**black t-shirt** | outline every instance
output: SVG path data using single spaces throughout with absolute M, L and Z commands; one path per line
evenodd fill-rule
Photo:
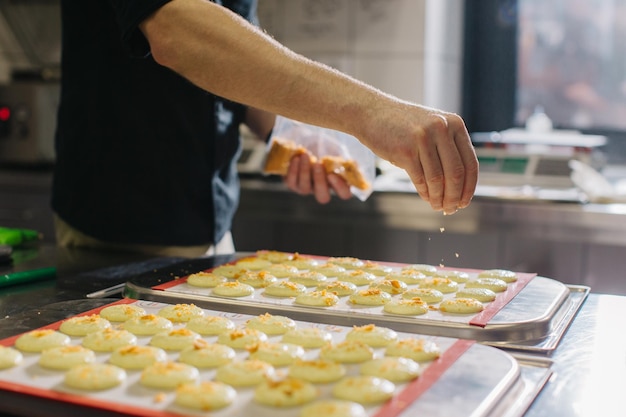
M 172 71 L 155 63 L 149 53 L 149 45 L 137 27 L 140 22 L 169 0 L 62 0 L 62 85 L 56 136 L 56 158 L 52 204 L 58 215 L 72 226 L 93 237 L 110 242 L 169 245 L 196 245 L 217 242 L 231 226 L 231 220 L 238 203 L 239 187 L 236 170 L 236 160 L 240 152 L 239 127 L 245 113 L 245 107 L 205 92 Z M 256 23 L 256 0 L 216 1 Z

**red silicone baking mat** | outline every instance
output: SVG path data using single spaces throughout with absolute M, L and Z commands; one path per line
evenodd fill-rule
M 437 303 L 430 306 L 430 310 L 424 315 L 414 316 L 422 320 L 430 320 L 434 322 L 443 322 L 456 323 L 480 327 L 485 327 L 493 317 L 521 292 L 536 275 L 535 273 L 524 273 L 516 272 L 517 280 L 508 284 L 506 291 L 497 293 L 495 300 L 484 304 L 484 309 L 481 313 L 463 314 L 444 313 L 438 310 Z M 187 275 L 158 285 L 151 288 L 169 292 L 196 295 L 204 297 L 216 297 L 210 288 L 201 288 L 187 284 Z M 340 311 L 349 314 L 353 312 L 378 316 L 388 315 L 381 306 L 358 306 L 349 302 L 347 297 L 343 297 L 337 305 L 324 309 L 328 311 Z M 236 301 L 251 302 L 276 306 L 294 306 L 294 298 L 280 298 L 264 296 L 263 289 L 257 289 L 252 295 L 244 297 L 237 297 Z M 436 267 L 440 270 L 449 271 L 455 270 L 468 273 L 473 280 L 483 270 L 462 268 Z M 373 261 L 377 264 L 391 267 L 395 272 L 411 265 L 391 262 Z M 324 262 L 329 258 L 315 255 L 299 255 Z M 447 299 L 456 297 L 454 293 L 444 294 Z M 242 259 L 238 259 L 228 263 L 233 265 Z M 209 273 L 216 268 L 211 268 L 204 271 Z M 464 284 L 459 282 L 459 289 L 463 288 Z M 409 289 L 418 287 L 416 285 L 409 285 Z M 247 260 L 255 257 L 247 256 L 243 258 Z M 393 297 L 401 297 L 400 293 Z M 358 288 L 366 288 L 366 285 Z
M 120 386 L 104 391 L 81 391 L 63 386 L 64 371 L 49 370 L 38 365 L 39 353 L 23 353 L 23 362 L 12 368 L 0 370 L 0 390 L 29 395 L 34 398 L 60 402 L 75 407 L 84 407 L 137 416 L 144 416 L 207 415 L 206 413 L 185 409 L 173 403 L 175 392 L 142 387 L 139 381 L 140 371 L 127 371 L 127 378 Z M 471 341 L 450 338 L 398 333 L 398 338 L 423 338 L 437 344 L 441 350 L 441 356 L 436 360 L 422 364 L 422 372 L 418 378 L 407 384 L 398 384 L 393 399 L 384 404 L 366 407 L 367 416 L 386 417 L 400 416 L 405 408 L 416 401 L 435 384 L 474 346 L 485 350 L 484 359 L 489 361 L 489 355 L 500 357 L 507 354 L 499 350 L 475 344 Z M 255 415 L 259 417 L 291 416 L 296 417 L 299 413 L 299 407 L 288 410 L 258 405 L 252 399 L 253 389 L 247 388 L 237 390 L 237 398 L 233 404 L 224 409 L 211 412 L 211 417 Z M 352 328 L 332 325 L 298 321 L 297 327 L 317 326 L 331 333 L 334 341 L 341 341 Z M 149 314 L 156 314 L 169 304 L 147 301 L 125 299 L 113 304 L 133 304 L 143 308 Z M 238 327 L 243 326 L 253 316 L 204 309 L 206 315 L 225 317 L 233 321 Z M 214 377 L 215 369 L 200 369 L 200 380 L 210 380 Z M 330 384 L 319 386 L 320 398 L 330 397 Z M 3 346 L 12 346 L 20 334 L 0 341 Z M 107 362 L 110 353 L 97 353 L 97 362 Z M 139 336 L 137 344 L 150 344 L 150 336 Z M 306 355 L 310 358 L 315 358 L 319 350 L 307 348 Z M 249 352 L 238 349 L 236 361 L 244 359 Z M 58 321 L 43 328 L 58 330 L 63 321 Z M 98 314 L 104 306 L 78 315 Z M 168 358 L 175 361 L 178 355 L 176 351 L 168 351 Z M 358 365 L 349 365 L 348 374 L 358 372 Z M 81 344 L 82 337 L 71 337 L 71 344 Z M 382 348 L 375 348 L 375 356 L 385 355 Z M 477 387 L 481 377 L 480 373 L 469 377 L 476 378 Z M 209 341 L 215 341 L 216 337 L 202 336 Z M 178 323 L 173 328 L 183 327 L 184 323 Z M 278 340 L 278 336 L 271 336 L 269 340 Z M 41 407 L 41 403 L 33 402 L 33 406 Z M 114 327 L 123 327 L 118 323 L 113 323 Z

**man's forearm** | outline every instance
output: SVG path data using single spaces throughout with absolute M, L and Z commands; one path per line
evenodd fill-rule
M 164 6 L 140 26 L 150 43 L 155 60 L 179 73 L 203 89 L 235 101 L 312 124 L 320 124 L 358 136 L 354 130 L 356 122 L 345 118 L 366 118 L 361 113 L 367 109 L 371 111 L 375 103 L 363 103 L 372 99 L 389 100 L 384 94 L 324 65 L 309 60 L 287 49 L 237 15 L 218 5 L 202 0 L 175 0 Z

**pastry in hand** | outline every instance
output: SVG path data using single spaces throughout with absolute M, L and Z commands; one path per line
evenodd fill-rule
M 304 154 L 308 154 L 313 162 L 316 159 L 307 149 L 302 146 L 298 145 L 293 141 L 281 138 L 274 138 L 266 157 L 264 171 L 267 174 L 272 174 L 284 176 L 287 174 L 291 159 L 295 156 Z
M 290 140 L 282 138 L 274 138 L 266 157 L 264 171 L 267 174 L 272 174 L 286 176 L 292 157 L 305 154 L 309 156 L 311 162 L 316 162 L 317 158 L 313 155 L 304 147 Z M 319 160 L 327 173 L 334 173 L 340 176 L 350 185 L 362 190 L 369 189 L 371 185 L 365 178 L 359 168 L 358 163 L 354 160 L 341 157 L 328 155 L 323 157 Z

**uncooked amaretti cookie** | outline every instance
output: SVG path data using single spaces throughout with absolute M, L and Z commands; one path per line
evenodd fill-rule
M 86 334 L 111 327 L 111 323 L 107 320 L 96 314 L 92 314 L 94 315 L 78 316 L 70 318 L 62 322 L 59 329 L 61 332 L 71 336 L 85 336 Z
M 337 381 L 346 375 L 347 370 L 345 366 L 332 360 L 320 359 L 316 359 L 312 360 L 297 360 L 287 369 L 290 376 L 304 380 L 313 383 L 318 383 L 323 384 Z
M 249 285 L 255 288 L 264 288 L 278 281 L 277 277 L 266 271 L 251 271 L 236 275 L 237 282 Z
M 235 265 L 241 268 L 250 270 L 257 271 L 264 269 L 272 265 L 272 262 L 268 260 L 254 257 L 244 258 L 236 261 Z
M 363 265 L 358 268 L 364 271 L 371 273 L 379 277 L 383 277 L 388 274 L 394 270 L 388 266 L 382 265 L 378 263 L 370 261 L 365 261 Z
M 176 388 L 174 403 L 183 407 L 204 411 L 219 410 L 233 403 L 237 395 L 236 390 L 227 384 L 215 381 L 203 381 L 198 384 L 187 383 Z
M 368 272 L 361 270 L 349 270 L 341 274 L 335 278 L 339 281 L 350 282 L 358 286 L 368 285 L 376 280 L 377 276 Z
M 353 283 L 349 282 L 337 281 L 330 282 L 325 282 L 318 285 L 317 290 L 325 290 L 334 293 L 339 297 L 348 296 L 355 293 L 357 290 L 357 286 Z
M 401 281 L 409 285 L 417 284 L 421 281 L 427 277 L 425 274 L 418 270 L 410 269 L 404 269 L 397 272 L 391 272 L 384 277 L 387 279 L 391 279 Z
M 267 334 L 256 329 L 245 327 L 247 328 L 239 328 L 221 333 L 218 336 L 218 343 L 237 349 L 244 349 L 249 346 L 262 342 L 267 341 Z
M 285 252 L 273 250 L 259 250 L 256 252 L 256 256 L 261 259 L 264 259 L 277 264 L 294 259 L 294 254 L 292 253 Z
M 269 286 L 265 288 L 263 294 L 273 297 L 296 297 L 297 295 L 306 291 L 306 287 L 301 284 L 289 281 L 280 281 Z
M 277 380 L 267 379 L 257 386 L 254 391 L 254 401 L 260 404 L 276 407 L 293 407 L 307 403 L 317 398 L 319 394 L 318 389 L 310 383 L 300 379 L 289 377 Z
M 45 349 L 60 346 L 70 345 L 70 339 L 68 335 L 59 332 L 51 329 L 43 329 L 41 330 L 34 330 L 23 334 L 16 339 L 15 346 L 18 349 L 23 352 L 40 352 Z
M 353 270 L 358 269 L 364 265 L 364 261 L 355 257 L 331 257 L 327 259 L 327 262 L 333 264 L 338 265 L 346 269 Z
M 198 339 L 190 346 L 181 351 L 179 357 L 179 361 L 199 368 L 211 368 L 220 366 L 231 362 L 235 359 L 236 353 L 234 349 L 228 346 L 216 343 L 211 343 L 203 339 Z
M 77 389 L 93 391 L 110 389 L 119 385 L 126 379 L 126 372 L 122 369 L 114 365 L 98 363 L 89 363 L 91 364 L 77 365 L 72 368 L 65 373 L 64 382 L 66 386 Z
M 433 274 L 433 277 L 440 278 L 445 278 L 449 279 L 458 283 L 463 283 L 468 281 L 470 277 L 468 273 L 462 271 L 454 270 L 439 270 Z
M 508 283 L 517 281 L 517 274 L 513 271 L 501 269 L 491 269 L 482 271 L 478 274 L 478 278 L 495 278 L 500 279 Z
M 328 332 L 316 327 L 303 327 L 290 330 L 282 336 L 282 342 L 296 344 L 308 349 L 318 348 L 333 340 L 332 339 L 332 335 Z
M 417 362 L 424 362 L 436 359 L 441 355 L 440 347 L 434 342 L 425 339 L 412 337 L 393 342 L 386 347 L 385 352 L 385 356 L 400 357 L 404 357 L 412 359 Z
M 342 273 L 346 272 L 346 269 L 338 265 L 331 263 L 324 263 L 315 267 L 313 270 L 322 274 L 328 277 L 335 277 Z
M 473 298 L 481 302 L 490 302 L 496 300 L 496 293 L 491 290 L 487 288 L 465 288 L 458 291 L 455 295 L 455 297 L 460 298 Z
M 308 306 L 321 307 L 330 307 L 336 305 L 339 301 L 339 297 L 335 293 L 325 290 L 321 290 L 319 291 L 315 291 L 307 292 L 300 294 L 296 297 L 294 301 L 296 304 Z
M 212 294 L 224 297 L 243 297 L 251 295 L 254 293 L 254 288 L 250 285 L 237 281 L 232 282 L 227 282 L 219 284 L 212 289 Z
M 23 355 L 19 351 L 15 349 L 10 347 L 0 346 L 0 369 L 7 369 L 17 365 L 23 360 Z
M 167 350 L 179 351 L 193 345 L 196 340 L 200 339 L 200 335 L 187 328 L 180 328 L 164 332 L 158 333 L 151 338 L 150 345 Z
M 295 321 L 285 316 L 277 315 L 273 315 L 269 313 L 265 313 L 248 319 L 245 324 L 247 328 L 259 330 L 267 335 L 278 335 L 283 334 L 290 330 L 297 328 Z
M 422 288 L 436 289 L 437 290 L 444 294 L 453 293 L 457 291 L 459 287 L 456 281 L 446 278 L 427 278 L 419 283 L 419 287 Z
M 235 325 L 233 321 L 227 318 L 218 316 L 205 316 L 203 317 L 198 317 L 190 320 L 186 325 L 187 328 L 201 335 L 209 336 L 210 335 L 216 335 L 226 331 L 235 329 Z
M 388 313 L 402 315 L 422 315 L 427 313 L 429 309 L 428 305 L 425 301 L 418 297 L 403 299 L 393 299 L 384 305 L 383 311 Z
M 321 262 L 313 258 L 302 255 L 295 253 L 292 259 L 287 261 L 282 262 L 285 264 L 296 267 L 300 270 L 312 270 L 320 264 Z
M 46 349 L 41 352 L 38 363 L 41 367 L 58 370 L 66 370 L 78 365 L 94 363 L 96 359 L 95 353 L 91 350 L 79 345 L 72 345 L 68 346 L 63 346 Z
M 145 310 L 141 307 L 134 305 L 120 304 L 108 306 L 102 309 L 99 314 L 103 318 L 113 322 L 123 322 L 129 319 L 134 317 L 138 317 L 146 314 Z
M 247 348 L 250 353 L 249 357 L 269 363 L 276 367 L 286 366 L 292 364 L 295 360 L 303 358 L 305 353 L 304 349 L 300 346 L 295 344 L 273 342 L 262 342 Z
M 354 340 L 361 341 L 372 347 L 380 347 L 387 346 L 398 338 L 397 332 L 389 328 L 378 326 L 374 324 L 367 324 L 369 325 L 355 326 L 346 334 L 345 339 L 348 340 Z
M 215 378 L 217 380 L 236 387 L 254 386 L 259 384 L 267 378 L 272 378 L 275 374 L 274 367 L 268 363 L 259 360 L 249 359 L 248 360 L 238 361 L 218 367 Z
M 205 314 L 204 310 L 197 306 L 193 304 L 175 304 L 173 305 L 169 305 L 160 309 L 157 314 L 162 317 L 164 317 L 175 323 L 187 322 L 192 319 L 199 317 L 203 317 Z
M 167 359 L 167 354 L 163 349 L 152 346 L 135 346 L 131 345 L 118 348 L 113 351 L 109 359 L 110 363 L 125 369 L 143 369 L 156 362 L 165 362 Z
M 208 288 L 212 288 L 221 283 L 227 282 L 228 278 L 222 275 L 220 275 L 210 272 L 202 271 L 197 273 L 192 274 L 187 277 L 187 284 L 195 287 Z
M 172 329 L 173 325 L 169 319 L 152 314 L 149 314 L 138 317 L 134 317 L 126 321 L 122 325 L 122 327 L 132 333 L 139 336 L 153 335 L 163 331 L 168 331 Z
M 364 342 L 357 340 L 345 340 L 338 343 L 330 343 L 324 346 L 320 349 L 319 356 L 322 359 L 330 360 L 342 363 L 359 363 L 364 362 L 373 358 L 374 352 L 372 348 Z
M 409 270 L 418 271 L 424 274 L 425 275 L 430 276 L 436 273 L 437 272 L 437 268 L 435 266 L 426 264 L 410 264 L 412 265 L 407 265 L 402 268 L 402 270 Z
M 497 293 L 505 291 L 507 288 L 507 283 L 501 279 L 495 278 L 476 278 L 478 279 L 468 281 L 465 285 L 465 288 L 486 288 L 491 290 Z
M 473 298 L 457 298 L 453 299 L 447 299 L 441 302 L 439 306 L 439 310 L 443 312 L 462 314 L 478 313 L 484 309 L 484 305 L 479 301 Z
M 360 365 L 359 370 L 362 376 L 363 375 L 378 377 L 388 380 L 395 383 L 405 383 L 418 377 L 420 373 L 420 365 L 412 359 L 399 357 L 384 357 L 370 360 Z
M 406 283 L 402 281 L 398 280 L 388 279 L 380 279 L 370 283 L 369 288 L 376 288 L 386 292 L 392 295 L 400 294 L 406 291 L 408 287 Z
M 351 303 L 359 305 L 372 306 L 378 306 L 383 305 L 391 300 L 392 298 L 390 294 L 377 288 L 368 288 L 363 290 L 359 290 L 353 294 L 348 297 Z
M 212 270 L 211 272 L 217 275 L 223 276 L 227 278 L 234 279 L 236 275 L 247 271 L 247 269 L 243 267 L 235 265 L 230 264 L 226 265 L 219 266 Z
M 381 403 L 388 400 L 393 396 L 395 389 L 395 384 L 385 379 L 366 375 L 359 376 L 349 376 L 340 381 L 333 386 L 332 393 L 334 397 L 348 401 L 352 401 L 363 404 L 370 404 Z
M 406 291 L 402 294 L 402 298 L 408 299 L 412 299 L 417 297 L 429 304 L 433 304 L 441 302 L 445 298 L 442 292 L 438 290 L 430 288 L 411 288 Z
M 327 276 L 319 272 L 311 271 L 302 271 L 290 276 L 289 280 L 303 285 L 306 287 L 315 287 L 320 284 L 328 280 Z
M 274 264 L 263 270 L 273 275 L 277 278 L 287 278 L 292 275 L 297 274 L 299 270 L 295 267 L 290 265 L 282 264 Z
M 137 337 L 132 333 L 124 329 L 118 329 L 108 328 L 106 329 L 90 333 L 85 336 L 82 343 L 84 347 L 91 349 L 98 352 L 109 352 L 123 346 L 133 345 L 137 344 Z
M 322 400 L 303 406 L 300 416 L 301 417 L 366 417 L 367 414 L 363 406 L 355 402 L 342 400 L 334 400 Z
M 156 362 L 143 369 L 140 378 L 140 383 L 147 387 L 159 389 L 173 389 L 183 384 L 195 382 L 199 376 L 199 371 L 194 367 L 190 365 L 171 361 Z

